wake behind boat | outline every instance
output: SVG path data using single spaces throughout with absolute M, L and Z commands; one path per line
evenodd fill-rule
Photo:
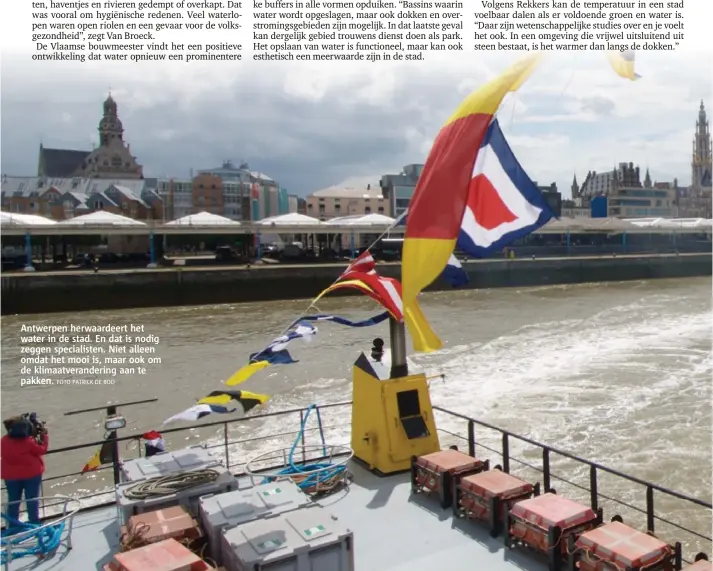
M 496 570 L 650 570 L 711 569 L 702 545 L 710 545 L 711 537 L 687 528 L 685 516 L 692 509 L 711 510 L 711 504 L 632 477 L 549 446 L 431 405 L 427 376 L 408 373 L 402 325 L 391 320 L 392 352 L 386 351 L 380 339 L 353 366 L 353 402 L 299 410 L 302 419 L 291 447 L 268 450 L 251 458 L 231 458 L 228 438 L 211 448 L 199 446 L 113 463 L 116 480 L 115 503 L 71 512 L 59 524 L 55 515 L 44 526 L 60 535 L 45 559 L 17 557 L 43 535 L 40 528 L 28 533 L 22 542 L 4 537 L 4 569 L 71 570 L 135 571 L 312 569 L 316 571 L 427 571 L 436 567 L 456 571 L 480 568 Z M 326 441 L 320 410 L 351 407 L 351 447 Z M 645 505 L 632 507 L 641 514 L 630 518 L 631 504 L 599 493 L 599 479 L 610 474 L 630 481 L 631 490 L 645 490 Z M 589 472 L 590 485 L 579 493 L 557 493 L 554 484 L 571 482 L 572 474 L 554 473 L 549 466 L 556 456 L 567 457 Z M 527 462 L 511 456 L 510 446 L 520 439 L 541 449 L 537 481 L 526 476 Z M 463 419 L 463 435 L 438 431 L 436 416 L 451 415 Z M 658 517 L 657 503 L 676 501 L 682 516 L 677 522 Z M 487 429 L 500 432 L 501 449 L 482 447 L 475 434 Z M 286 416 L 295 410 L 205 425 L 226 427 L 231 423 Z M 658 537 L 660 525 L 674 525 L 676 533 Z M 115 424 L 120 417 L 115 407 L 106 422 Z M 273 443 L 284 432 L 280 430 L 264 437 Z M 163 432 L 184 432 L 185 427 Z M 132 438 L 116 438 L 115 444 Z

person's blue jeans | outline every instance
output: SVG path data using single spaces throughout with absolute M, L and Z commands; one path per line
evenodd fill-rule
M 29 522 L 34 523 L 39 523 L 39 503 L 36 498 L 39 498 L 42 479 L 41 475 L 32 478 L 20 480 L 5 480 L 8 496 L 8 503 L 6 513 L 8 517 L 15 520 L 19 520 L 20 507 L 23 494 L 24 493 Z

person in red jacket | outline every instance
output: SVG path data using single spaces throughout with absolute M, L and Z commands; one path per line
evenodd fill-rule
M 8 502 L 6 514 L 11 520 L 18 520 L 23 493 L 26 501 L 29 523 L 39 523 L 39 504 L 37 500 L 40 494 L 42 476 L 45 470 L 43 456 L 48 450 L 49 438 L 46 430 L 42 427 L 35 438 L 33 435 L 33 424 L 25 416 L 5 421 L 5 426 L 9 433 L 0 439 L 0 478 L 4 481 L 8 494 Z

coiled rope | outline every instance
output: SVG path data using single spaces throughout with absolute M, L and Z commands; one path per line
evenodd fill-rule
M 53 525 L 34 523 L 27 523 L 16 520 L 3 513 L 2 518 L 7 521 L 8 525 L 7 529 L 3 531 L 0 544 L 3 549 L 0 558 L 0 564 L 7 564 L 10 549 L 14 559 L 30 556 L 37 556 L 43 558 L 54 553 L 60 544 L 65 525 L 65 520 Z M 36 545 L 27 545 L 30 541 L 36 539 Z M 20 534 L 26 534 L 19 537 L 14 537 Z M 34 530 L 34 533 L 25 533 Z
M 278 476 L 289 475 L 303 492 L 310 494 L 323 494 L 331 491 L 347 477 L 345 465 L 330 463 L 296 464 L 294 460 L 295 451 L 303 438 L 307 422 L 312 411 L 316 411 L 318 425 L 321 441 L 323 456 L 327 457 L 327 447 L 320 412 L 317 406 L 312 404 L 307 409 L 302 421 L 300 429 L 292 445 L 288 458 L 289 467 L 277 472 Z M 266 478 L 262 483 L 268 483 L 272 479 Z
M 164 476 L 152 478 L 138 483 L 125 489 L 123 493 L 126 498 L 133 500 L 142 500 L 151 498 L 171 495 L 190 488 L 215 482 L 221 474 L 217 471 L 212 469 L 202 469 L 194 471 L 185 472 Z

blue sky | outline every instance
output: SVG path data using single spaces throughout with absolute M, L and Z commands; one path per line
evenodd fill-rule
M 247 160 L 252 168 L 267 173 L 291 191 L 303 194 L 344 182 L 353 186 L 377 182 L 381 174 L 398 172 L 404 164 L 423 161 L 440 126 L 467 93 L 502 70 L 513 58 L 500 52 L 489 57 L 470 54 L 414 64 L 319 65 L 239 64 L 183 64 L 165 67 L 128 65 L 36 65 L 4 54 L 1 112 L 2 172 L 9 175 L 35 174 L 38 146 L 90 149 L 96 140 L 102 102 L 111 87 L 125 130 L 125 137 L 148 176 L 189 177 L 189 170 L 218 166 L 224 159 Z M 624 161 L 650 167 L 653 179 L 690 184 L 691 145 L 700 99 L 711 107 L 711 54 L 663 53 L 637 53 L 641 81 L 631 82 L 614 75 L 603 54 L 587 53 L 567 59 L 550 57 L 518 93 L 508 96 L 499 113 L 501 125 L 518 158 L 533 179 L 544 185 L 554 181 L 567 194 L 575 171 L 581 183 L 588 169 L 602 171 Z

